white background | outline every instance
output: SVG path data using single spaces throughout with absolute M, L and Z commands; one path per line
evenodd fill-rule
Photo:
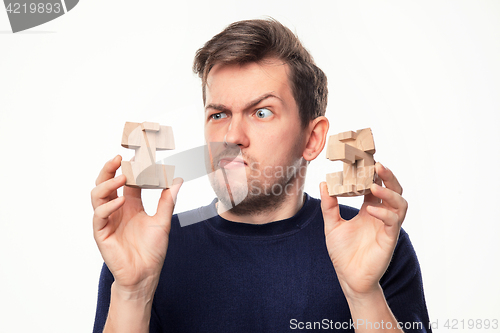
M 237 3 L 233 1 L 90 1 L 82 0 L 71 12 L 51 22 L 23 33 L 11 34 L 6 12 L 0 9 L 0 186 L 0 332 L 89 332 L 93 326 L 98 281 L 102 260 L 92 237 L 90 193 L 102 164 L 118 153 L 129 159 L 134 153 L 120 146 L 124 121 L 153 121 L 173 127 L 178 152 L 204 144 L 200 81 L 191 71 L 193 56 L 202 44 L 234 20 L 273 16 L 296 32 L 329 78 L 329 104 L 330 134 L 371 126 L 377 145 L 376 158 L 396 172 L 410 206 L 404 225 L 419 256 L 430 318 L 440 326 L 435 332 L 447 332 L 443 325 L 447 319 L 500 319 L 499 218 L 496 210 L 499 204 L 500 120 L 500 1 L 258 1 Z M 176 209 L 182 211 L 209 203 L 214 196 L 207 181 L 203 179 L 183 184 Z M 307 192 L 318 198 L 318 185 L 327 173 L 342 167 L 325 159 L 324 151 L 309 169 Z M 154 212 L 159 191 L 145 191 L 147 211 Z M 358 199 L 347 199 L 342 202 L 359 207 Z

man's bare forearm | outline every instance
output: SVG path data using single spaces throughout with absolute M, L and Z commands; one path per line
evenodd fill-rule
M 346 296 L 349 306 L 356 333 L 364 333 L 375 332 L 380 333 L 384 332 L 399 333 L 404 333 L 402 329 L 398 328 L 398 323 L 387 303 L 381 287 L 379 285 L 378 289 L 369 294 L 359 296 L 350 296 L 346 294 Z
M 136 291 L 124 290 L 114 283 L 111 287 L 111 295 L 109 311 L 103 333 L 124 333 L 128 332 L 141 333 L 148 333 L 150 321 L 153 298 L 157 283 L 152 286 L 147 286 Z

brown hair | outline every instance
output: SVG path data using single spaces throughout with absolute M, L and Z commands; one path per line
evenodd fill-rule
M 205 104 L 207 76 L 215 64 L 242 64 L 250 62 L 257 62 L 267 57 L 275 57 L 285 62 L 291 70 L 289 78 L 293 95 L 298 106 L 300 119 L 303 128 L 307 126 L 309 122 L 317 117 L 325 114 L 327 102 L 327 79 L 323 71 L 316 66 L 312 57 L 302 45 L 297 36 L 289 29 L 274 19 L 266 20 L 247 20 L 236 22 L 230 25 L 220 33 L 216 35 L 197 51 L 192 69 L 202 80 L 203 100 Z

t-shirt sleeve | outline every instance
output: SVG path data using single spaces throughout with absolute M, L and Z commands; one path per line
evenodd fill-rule
M 424 295 L 422 279 L 419 263 L 415 252 L 408 235 L 402 228 L 399 239 L 390 264 L 386 272 L 380 281 L 382 287 L 388 304 L 397 320 L 401 325 L 405 333 L 420 332 L 431 332 L 429 324 L 429 318 Z

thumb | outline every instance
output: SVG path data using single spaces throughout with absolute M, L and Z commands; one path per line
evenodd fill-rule
M 183 178 L 175 178 L 172 183 L 172 184 L 169 188 L 162 191 L 160 199 L 158 203 L 157 212 L 155 216 L 162 224 L 170 221 L 172 216 L 176 200 L 177 195 L 181 186 L 183 182 Z
M 336 227 L 338 223 L 342 221 L 340 214 L 340 210 L 337 197 L 329 195 L 326 182 L 320 183 L 321 205 L 321 209 L 322 209 L 325 226 L 325 232 L 327 233 Z

